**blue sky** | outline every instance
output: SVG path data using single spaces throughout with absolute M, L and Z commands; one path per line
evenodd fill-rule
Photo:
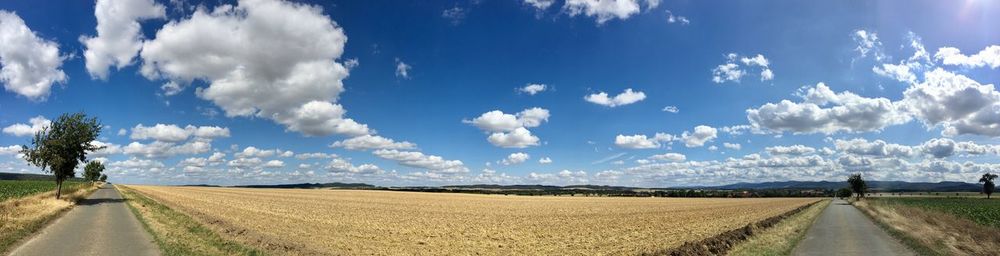
M 326 1 L 306 2 L 273 0 L 209 1 L 5 1 L 0 4 L 0 79 L 5 89 L 0 95 L 0 171 L 37 173 L 40 169 L 24 164 L 13 146 L 29 143 L 31 133 L 63 113 L 83 111 L 107 125 L 99 142 L 109 147 L 91 157 L 107 163 L 112 182 L 164 184 L 243 184 L 344 181 L 385 185 L 500 184 L 604 184 L 646 186 L 704 185 L 777 180 L 839 180 L 851 172 L 863 172 L 877 179 L 920 181 L 964 180 L 999 169 L 1000 95 L 995 89 L 1000 61 L 999 5 L 985 1 L 832 1 L 827 3 L 794 1 L 488 1 Z

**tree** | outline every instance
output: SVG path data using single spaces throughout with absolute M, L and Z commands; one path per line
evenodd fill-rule
M 79 163 L 87 161 L 87 153 L 104 148 L 90 143 L 98 138 L 102 127 L 95 117 L 88 118 L 84 113 L 76 113 L 72 114 L 63 114 L 49 125 L 40 131 L 36 132 L 32 140 L 32 147 L 22 145 L 22 152 L 26 161 L 35 166 L 40 167 L 44 171 L 54 174 L 57 185 L 56 199 L 60 198 L 62 185 L 65 180 L 75 176 L 75 169 Z
M 983 183 L 983 193 L 986 193 L 988 200 L 994 191 L 995 189 L 995 185 L 993 181 L 993 180 L 997 178 L 999 176 L 996 174 L 987 173 L 983 175 L 979 181 L 979 183 Z
M 105 167 L 102 162 L 96 161 L 91 161 L 87 163 L 84 169 L 84 179 L 90 181 L 94 182 L 99 180 Z
M 863 197 L 867 190 L 867 186 L 860 173 L 856 173 L 858 174 L 853 174 L 849 176 L 848 182 L 850 185 L 852 191 L 856 194 L 856 198 L 859 199 Z
M 844 187 L 846 188 L 841 188 L 841 189 L 837 191 L 836 196 L 842 199 L 848 198 L 852 196 L 852 190 L 849 188 Z
M 105 182 L 106 182 L 107 179 L 107 175 L 105 174 L 101 174 L 100 178 L 99 179 L 100 181 Z

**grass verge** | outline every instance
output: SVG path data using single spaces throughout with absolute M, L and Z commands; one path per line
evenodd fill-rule
M 740 243 L 749 239 L 757 233 L 779 224 L 782 220 L 806 210 L 826 200 L 820 200 L 794 209 L 779 215 L 775 216 L 753 223 L 748 224 L 742 228 L 727 231 L 715 236 L 695 242 L 687 242 L 678 247 L 651 253 L 643 253 L 643 255 L 727 255 L 733 247 Z
M 55 199 L 55 190 L 6 200 L 0 203 L 0 254 L 8 252 L 20 241 L 40 230 L 74 206 L 76 202 L 86 197 L 96 190 L 100 184 L 88 184 L 75 186 L 64 186 L 62 199 Z
M 881 227 L 920 255 L 994 255 L 1000 246 L 1000 236 L 995 235 L 1000 231 L 996 228 L 978 224 L 971 220 L 942 211 L 915 206 L 895 203 L 890 199 L 871 198 L 853 203 Z
M 736 245 L 730 250 L 728 255 L 736 256 L 745 255 L 789 255 L 796 245 L 804 238 L 804 234 L 815 221 L 823 210 L 830 204 L 831 200 L 824 200 L 786 218 L 773 227 L 762 230 L 744 242 Z
M 265 255 L 262 251 L 223 238 L 211 230 L 187 215 L 176 211 L 152 199 L 130 189 L 126 186 L 116 185 L 116 187 L 125 199 L 129 207 L 139 219 L 143 226 L 154 238 L 164 255 Z

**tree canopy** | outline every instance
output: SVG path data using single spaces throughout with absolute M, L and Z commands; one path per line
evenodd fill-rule
M 999 176 L 996 174 L 987 173 L 983 175 L 979 181 L 979 183 L 983 183 L 983 191 L 987 196 L 987 198 L 990 198 L 991 194 L 993 193 L 995 189 L 995 185 L 993 181 L 993 180 L 997 178 Z
M 105 167 L 104 164 L 98 161 L 89 161 L 84 168 L 84 179 L 90 181 L 98 181 L 100 178 Z
M 852 191 L 856 194 L 856 198 L 859 199 L 863 197 L 867 190 L 867 186 L 860 173 L 856 173 L 858 174 L 853 174 L 849 176 L 848 182 L 850 185 Z
M 35 133 L 30 146 L 23 145 L 21 151 L 24 155 L 25 160 L 32 165 L 39 167 L 46 172 L 52 173 L 58 186 L 56 195 L 58 199 L 61 194 L 61 184 L 67 179 L 75 176 L 75 170 L 79 163 L 87 161 L 87 153 L 104 148 L 90 143 L 97 139 L 100 134 L 102 127 L 96 118 L 88 117 L 83 113 L 74 113 L 70 114 L 63 114 L 54 121 L 50 125 Z

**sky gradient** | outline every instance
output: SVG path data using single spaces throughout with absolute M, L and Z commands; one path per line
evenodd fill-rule
M 271 0 L 217 1 L 16 1 L 0 2 L 0 125 L 0 172 L 40 173 L 20 158 L 18 145 L 30 144 L 30 135 L 63 113 L 81 111 L 99 118 L 105 128 L 97 142 L 108 147 L 90 157 L 106 164 L 111 182 L 152 184 L 264 184 L 310 182 L 363 182 L 381 185 L 508 184 L 603 184 L 653 187 L 789 180 L 840 180 L 857 171 L 878 180 L 974 182 L 983 172 L 1000 172 L 1000 94 L 993 85 L 1000 79 L 1000 5 L 987 1 L 679 1 L 637 0 L 497 1 L 293 1 Z

